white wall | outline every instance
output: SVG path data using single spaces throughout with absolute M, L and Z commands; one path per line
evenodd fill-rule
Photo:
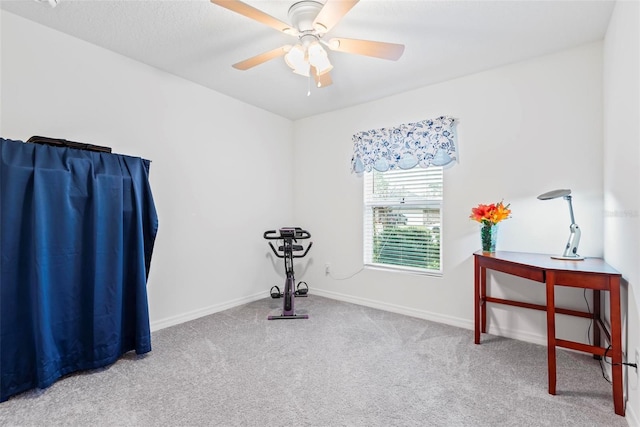
M 306 279 L 314 292 L 351 301 L 469 328 L 473 328 L 473 252 L 480 248 L 479 225 L 468 219 L 471 208 L 480 203 L 503 201 L 511 203 L 512 218 L 502 223 L 497 249 L 546 253 L 561 253 L 568 237 L 570 220 L 567 203 L 561 199 L 543 202 L 536 199 L 537 195 L 558 188 L 572 189 L 576 221 L 584 231 L 579 253 L 589 256 L 603 256 L 602 109 L 602 43 L 597 42 L 569 50 L 430 86 L 366 104 L 301 120 L 295 122 L 295 167 L 294 218 L 314 234 L 314 246 Z M 459 164 L 444 171 L 445 197 L 443 227 L 444 273 L 441 278 L 368 269 L 347 280 L 335 280 L 324 275 L 324 263 L 330 263 L 334 277 L 346 277 L 362 268 L 362 181 L 349 171 L 352 146 L 351 135 L 358 131 L 431 118 L 440 115 L 451 115 L 458 119 Z M 500 306 L 490 310 L 490 331 L 500 330 L 502 334 L 546 344 L 545 313 Z M 508 293 L 513 298 L 544 302 L 544 286 L 537 283 L 496 273 L 491 280 L 501 286 L 494 286 L 493 295 Z M 583 340 L 586 336 L 588 325 L 584 320 L 559 316 L 558 335 L 568 339 Z M 582 291 L 567 289 L 558 294 L 559 305 L 586 310 Z
M 24 141 L 34 134 L 110 146 L 117 152 L 151 159 L 151 183 L 159 218 L 159 228 L 148 286 L 152 328 L 162 327 L 266 295 L 270 286 L 279 282 L 280 265 L 272 266 L 262 234 L 265 230 L 289 224 L 292 217 L 292 123 L 285 119 L 1 10 L 2 47 L 1 104 L 0 136 Z
M 639 224 L 640 214 L 640 68 L 639 64 L 640 48 L 640 7 L 638 2 L 617 2 L 609 25 L 604 44 L 604 136 L 606 149 L 604 155 L 604 221 L 605 239 L 604 254 L 607 262 L 622 272 L 625 283 L 623 294 L 623 314 L 626 319 L 626 359 L 634 362 L 634 351 L 640 347 L 640 335 L 638 314 L 640 306 L 640 228 Z M 628 393 L 627 418 L 632 426 L 640 426 L 640 396 L 637 372 L 628 367 Z

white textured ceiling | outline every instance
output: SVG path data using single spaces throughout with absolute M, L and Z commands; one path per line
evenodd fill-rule
M 280 57 L 246 71 L 235 70 L 230 65 L 296 40 L 271 28 L 203 0 L 144 1 L 126 0 L 61 0 L 56 8 L 31 0 L 1 0 L 2 9 L 168 72 L 290 119 L 297 119 L 358 104 L 423 86 L 594 41 L 603 39 L 613 7 L 614 1 L 549 1 L 483 0 L 469 1 L 361 0 L 326 36 L 402 43 L 406 46 L 404 55 L 396 62 L 330 51 L 333 85 L 321 89 L 311 88 L 311 96 L 307 96 L 308 79 L 292 73 Z M 287 23 L 287 10 L 295 1 L 246 0 L 245 2 Z

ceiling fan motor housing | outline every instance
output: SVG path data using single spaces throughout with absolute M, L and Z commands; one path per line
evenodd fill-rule
M 317 30 L 313 24 L 315 19 L 319 13 L 323 6 L 323 4 L 315 1 L 305 0 L 306 1 L 301 1 L 294 4 L 289 8 L 288 14 L 291 24 L 301 33 L 311 33 L 317 36 Z

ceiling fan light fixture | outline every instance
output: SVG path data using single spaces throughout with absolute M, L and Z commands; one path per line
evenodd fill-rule
M 292 69 L 294 73 L 308 77 L 312 65 L 314 68 L 314 74 L 318 75 L 322 75 L 330 71 L 333 67 L 329 60 L 327 53 L 317 41 L 297 44 L 290 49 L 284 58 L 287 65 Z
M 294 70 L 300 66 L 304 62 L 304 58 L 305 54 L 304 49 L 300 44 L 297 44 L 292 47 L 288 51 L 284 58 L 287 65 Z
M 304 46 L 297 44 L 291 48 L 284 58 L 287 65 L 292 69 L 294 73 L 305 76 L 309 76 L 309 63 L 306 59 L 306 52 Z
M 328 58 L 327 53 L 317 41 L 315 41 L 309 45 L 307 52 L 308 52 L 308 59 L 310 64 L 315 67 L 317 71 L 317 75 L 321 75 L 331 70 L 333 67 Z

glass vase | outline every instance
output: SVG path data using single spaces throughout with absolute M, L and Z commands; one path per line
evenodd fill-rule
M 482 251 L 492 253 L 496 251 L 496 246 L 498 230 L 498 224 L 483 224 L 480 231 L 481 233 L 481 237 Z

